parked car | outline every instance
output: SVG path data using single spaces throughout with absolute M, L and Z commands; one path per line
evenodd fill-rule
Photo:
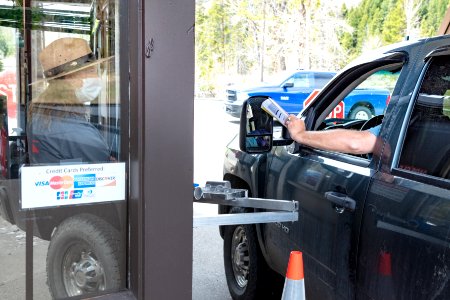
M 227 96 L 224 106 L 226 112 L 233 117 L 240 117 L 243 102 L 250 97 L 259 96 L 269 97 L 275 100 L 284 109 L 288 112 L 294 114 L 298 114 L 304 107 L 305 101 L 312 92 L 323 88 L 336 74 L 335 72 L 315 71 L 309 71 L 304 70 L 294 72 L 280 82 L 282 83 L 264 85 L 247 89 L 242 89 L 230 88 L 225 91 Z M 384 87 L 379 87 L 373 88 L 367 86 L 356 89 L 346 97 L 341 105 L 344 109 L 342 112 L 346 117 L 351 118 L 368 119 L 383 112 L 382 110 L 389 99 L 390 95 L 390 91 Z
M 228 145 L 225 158 L 223 179 L 230 182 L 233 188 L 247 189 L 250 197 L 299 201 L 299 221 L 267 224 L 222 226 L 219 231 L 224 240 L 224 263 L 228 288 L 233 299 L 257 299 L 280 298 L 290 252 L 297 249 L 303 252 L 306 299 L 450 299 L 450 88 L 450 35 L 414 41 L 407 41 L 381 49 L 359 59 L 338 73 L 321 91 L 310 105 L 301 114 L 309 131 L 344 129 L 363 130 L 382 124 L 374 153 L 367 155 L 353 155 L 310 148 L 292 141 L 286 129 L 276 122 L 269 124 L 273 131 L 262 133 L 257 129 L 260 119 L 268 119 L 260 105 L 267 97 L 250 97 L 244 104 L 240 122 L 240 134 Z M 384 113 L 367 120 L 327 117 L 341 101 L 375 76 L 382 78 L 393 85 L 390 101 L 384 101 Z M 250 212 L 255 210 L 219 205 L 219 214 Z M 271 144 L 260 146 L 245 141 L 255 138 L 255 132 Z
M 273 98 L 276 101 L 287 111 L 291 112 L 300 111 L 298 107 L 299 107 L 311 92 L 315 89 L 320 89 L 337 73 L 333 72 L 306 70 L 297 70 L 296 72 L 290 73 L 278 82 L 244 89 L 237 89 L 233 87 L 226 89 L 225 111 L 232 116 L 236 117 L 240 117 L 243 102 L 252 96 L 265 96 Z

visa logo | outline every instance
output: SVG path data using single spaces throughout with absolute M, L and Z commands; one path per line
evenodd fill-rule
M 35 182 L 35 186 L 40 187 L 44 186 L 48 186 L 49 185 L 49 181 L 37 181 L 39 182 Z

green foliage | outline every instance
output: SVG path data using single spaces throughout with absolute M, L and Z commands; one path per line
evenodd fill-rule
M 346 56 L 338 42 L 334 31 L 342 30 L 341 25 L 326 26 L 326 22 L 342 21 L 339 8 L 331 10 L 327 6 L 332 6 L 329 1 L 307 0 L 196 0 L 196 84 L 197 92 L 212 94 L 223 90 L 224 84 L 262 80 L 284 70 L 302 67 L 310 68 L 335 69 L 341 67 Z
M 414 0 L 362 0 L 359 5 L 349 9 L 345 6 L 342 7 L 342 13 L 347 22 L 353 29 L 351 34 L 345 32 L 339 35 L 339 40 L 343 48 L 347 50 L 350 57 L 358 56 L 365 48 L 368 39 L 372 37 L 377 38 L 385 45 L 401 41 L 411 32 L 406 32 L 408 15 L 412 24 L 418 28 L 409 28 L 409 30 L 418 30 L 422 36 L 415 36 L 415 38 L 426 36 L 435 36 L 445 13 L 450 4 L 450 0 L 430 0 L 426 1 Z M 411 4 L 410 11 L 404 6 L 408 2 Z
M 342 45 L 349 53 L 352 58 L 360 54 L 365 40 L 369 36 L 378 36 L 382 35 L 385 20 L 388 16 L 391 4 L 391 0 L 364 0 L 357 6 L 345 11 L 345 17 L 348 23 L 353 29 L 353 31 L 351 35 L 343 33 L 340 37 L 340 41 Z
M 224 85 L 230 83 L 244 83 L 248 78 L 253 81 L 262 80 L 284 70 L 296 68 L 311 68 L 333 70 L 339 69 L 366 50 L 404 40 L 406 36 L 416 38 L 435 35 L 442 21 L 450 0 L 361 0 L 355 6 L 337 5 L 335 1 L 309 0 L 196 0 L 196 79 L 197 91 L 213 95 L 224 90 Z
M 391 44 L 402 40 L 405 36 L 404 31 L 406 27 L 405 13 L 404 12 L 403 1 L 398 1 L 393 9 L 390 10 L 385 19 L 382 29 L 382 39 L 385 44 Z
M 423 36 L 432 36 L 436 35 L 437 31 L 450 4 L 450 0 L 429 0 L 425 6 L 424 4 L 420 11 L 421 19 L 422 19 L 420 28 Z
M 202 90 L 208 93 L 215 93 L 211 90 L 212 82 L 219 74 L 224 72 L 233 59 L 233 53 L 232 48 L 235 38 L 232 34 L 235 26 L 232 22 L 232 12 L 229 1 L 225 0 L 215 0 L 207 2 L 197 2 L 196 19 L 196 66 L 197 78 L 202 78 L 198 84 Z
M 16 5 L 19 6 L 23 6 L 23 1 L 21 0 L 9 0 L 12 2 Z
M 1 59 L 13 54 L 14 44 L 14 39 L 13 30 L 12 30 L 8 28 L 0 27 L 0 71 L 3 71 L 3 63 Z

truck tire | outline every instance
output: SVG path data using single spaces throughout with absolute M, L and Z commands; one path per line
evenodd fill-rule
M 362 105 L 358 105 L 351 110 L 349 118 L 352 119 L 368 120 L 372 118 L 373 117 L 373 113 L 371 109 L 368 107 Z
M 223 251 L 225 272 L 228 287 L 231 297 L 235 300 L 270 299 L 280 299 L 283 285 L 283 277 L 277 274 L 268 267 L 259 248 L 256 231 L 254 225 L 237 225 L 233 226 L 225 226 L 224 231 L 224 247 Z M 244 208 L 235 207 L 231 209 L 230 213 L 241 213 L 246 212 Z
M 87 214 L 82 214 L 65 219 L 57 228 L 50 242 L 47 257 L 47 283 L 53 298 L 58 299 L 79 295 L 91 294 L 106 291 L 117 290 L 123 286 L 124 278 L 124 271 L 123 266 L 124 258 L 118 231 L 100 218 Z

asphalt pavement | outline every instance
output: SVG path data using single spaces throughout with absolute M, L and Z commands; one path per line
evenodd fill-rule
M 25 299 L 25 233 L 16 226 L 12 225 L 5 221 L 0 216 L 0 263 L 1 267 L 0 278 L 0 299 L 5 300 Z M 46 284 L 46 271 L 45 264 L 47 252 L 48 242 L 35 237 L 33 239 L 33 255 L 34 259 L 33 268 L 33 300 L 46 300 L 51 298 Z
M 202 227 L 194 228 L 193 233 L 193 269 L 192 300 L 227 300 L 231 299 L 227 287 L 225 277 L 223 261 L 223 245 L 217 226 Z M 208 215 L 217 214 L 217 206 L 208 204 L 194 204 L 194 215 Z
M 195 101 L 195 115 L 194 160 L 194 182 L 204 186 L 206 181 L 218 181 L 222 180 L 223 162 L 226 146 L 233 138 L 238 133 L 239 125 L 238 119 L 228 116 L 223 109 L 223 102 L 207 99 Z M 193 228 L 193 300 L 227 300 L 231 299 L 226 284 L 223 261 L 223 244 L 217 226 L 208 226 Z M 206 216 L 217 215 L 217 205 L 196 203 L 194 206 L 194 216 Z

